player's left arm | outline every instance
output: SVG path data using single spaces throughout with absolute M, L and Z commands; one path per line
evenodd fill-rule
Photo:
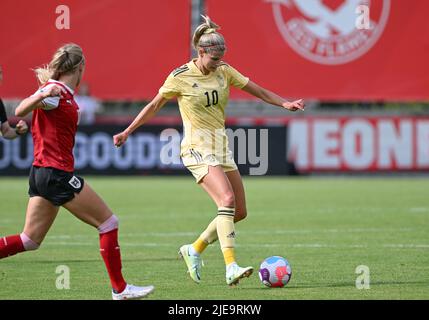
M 241 89 L 252 95 L 270 104 L 285 108 L 290 111 L 304 110 L 305 104 L 303 99 L 296 100 L 291 102 L 286 100 L 274 93 L 264 88 L 249 80 L 249 82 Z

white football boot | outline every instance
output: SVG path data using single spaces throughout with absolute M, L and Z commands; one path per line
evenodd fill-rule
M 240 279 L 249 277 L 253 272 L 253 267 L 247 267 L 243 268 L 238 266 L 237 263 L 232 263 L 227 267 L 226 276 L 226 283 L 231 286 L 236 285 L 238 284 Z
M 151 286 L 140 287 L 129 284 L 127 284 L 126 288 L 120 293 L 116 293 L 112 290 L 112 299 L 115 300 L 134 300 L 141 299 L 145 297 L 154 291 L 154 286 L 150 285 Z
M 178 254 L 185 262 L 190 276 L 193 281 L 199 284 L 201 280 L 201 271 L 203 264 L 203 262 L 200 256 L 201 255 L 194 255 L 189 253 L 189 249 L 191 245 L 192 244 L 188 244 L 180 247 Z

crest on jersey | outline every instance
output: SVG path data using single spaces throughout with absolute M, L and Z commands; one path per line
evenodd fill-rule
M 220 87 L 224 87 L 225 84 L 224 79 L 221 75 L 217 75 L 216 79 Z
M 75 176 L 73 176 L 69 181 L 68 183 L 75 189 L 80 189 L 81 187 L 81 181 Z
M 310 61 L 326 65 L 335 65 L 344 64 L 357 59 L 369 51 L 379 39 L 385 27 L 390 12 L 390 0 L 272 0 L 263 0 L 271 3 L 275 22 L 281 34 L 288 45 L 299 54 Z M 358 17 L 357 9 L 361 4 L 368 7 L 370 11 L 370 27 L 366 29 L 358 29 L 355 22 Z

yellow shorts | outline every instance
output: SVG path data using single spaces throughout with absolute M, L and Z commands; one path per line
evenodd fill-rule
M 205 154 L 196 150 L 191 148 L 181 154 L 182 161 L 185 166 L 193 175 L 198 183 L 207 175 L 209 170 L 209 166 L 221 166 L 225 172 L 233 171 L 238 169 L 236 164 L 232 156 L 232 152 L 228 150 L 226 154 L 220 156 L 212 154 Z

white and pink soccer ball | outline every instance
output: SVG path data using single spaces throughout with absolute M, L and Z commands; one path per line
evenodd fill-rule
M 292 271 L 291 267 L 286 259 L 282 257 L 278 256 L 272 256 L 267 258 L 261 263 L 259 273 L 259 277 L 261 281 L 265 286 L 270 287 L 282 287 L 286 285 L 290 280 L 292 275 Z

